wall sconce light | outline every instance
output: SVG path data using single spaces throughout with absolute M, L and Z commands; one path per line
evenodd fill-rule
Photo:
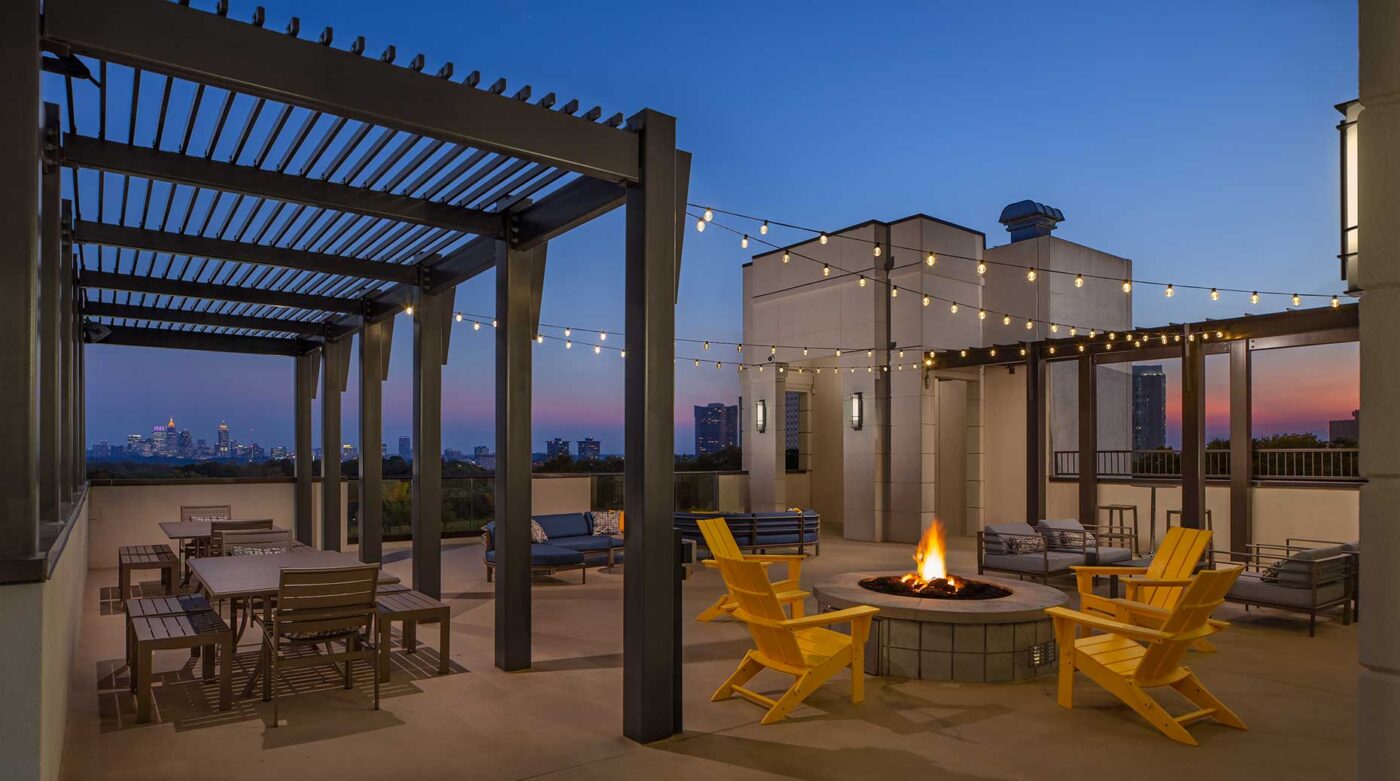
M 854 392 L 850 398 L 850 421 L 852 430 L 860 431 L 863 427 L 863 393 L 859 392 Z
M 1337 127 L 1340 134 L 1341 206 L 1341 246 L 1339 256 L 1341 263 L 1341 278 L 1347 282 L 1348 293 L 1358 289 L 1357 278 L 1359 255 L 1358 227 L 1359 219 L 1358 192 L 1358 118 L 1363 108 L 1359 101 L 1353 100 L 1335 106 L 1344 117 Z
M 755 401 L 754 416 L 755 428 L 758 433 L 765 433 L 767 428 L 766 401 L 761 399 Z

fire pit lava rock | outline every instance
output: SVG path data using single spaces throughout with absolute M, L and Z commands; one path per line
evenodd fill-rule
M 951 598 L 942 594 L 901 595 L 891 583 L 899 583 L 904 573 L 878 572 L 857 572 L 838 575 L 811 588 L 821 610 L 870 605 L 881 608 L 866 649 L 866 673 L 941 681 L 978 682 L 1003 682 L 1027 680 L 1054 672 L 1057 655 L 1051 621 L 1044 615 L 1045 608 L 1067 604 L 1068 596 L 1054 587 L 979 574 L 975 579 L 958 579 L 975 590 L 978 595 L 960 594 Z M 883 585 L 876 589 L 863 585 L 862 580 Z

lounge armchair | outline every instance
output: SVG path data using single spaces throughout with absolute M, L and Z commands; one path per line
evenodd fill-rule
M 851 700 L 857 704 L 863 701 L 863 659 L 864 649 L 877 608 L 861 606 L 809 616 L 788 618 L 762 563 L 720 556 L 718 565 L 730 593 L 738 603 L 733 615 L 747 625 L 756 648 L 747 652 L 737 668 L 714 693 L 712 701 L 722 701 L 736 694 L 768 709 L 760 723 L 767 725 L 780 721 L 824 683 L 847 666 L 852 670 Z M 744 687 L 746 683 L 765 668 L 793 676 L 794 683 L 776 700 Z M 844 634 L 824 627 L 844 623 L 850 624 L 850 634 Z
M 1341 606 L 1344 626 L 1350 624 L 1356 581 L 1354 569 L 1355 556 L 1338 545 L 1318 548 L 1256 543 L 1248 546 L 1249 559 L 1245 565 L 1246 569 L 1225 599 L 1232 603 L 1305 613 L 1309 616 L 1309 637 L 1315 636 L 1317 614 Z
M 1022 523 L 991 524 L 977 534 L 978 546 L 978 574 L 990 571 L 1032 577 L 1047 583 L 1050 577 L 1071 572 L 1071 567 L 1086 564 L 1086 556 L 1081 550 L 1051 550 L 1045 537 L 1028 524 Z
M 815 555 L 820 555 L 820 515 L 810 510 L 789 510 L 777 512 L 739 513 L 674 513 L 674 525 L 684 539 L 693 540 L 702 548 L 705 542 L 698 526 L 699 521 L 710 518 L 724 518 L 740 551 L 765 553 L 769 550 L 794 550 L 801 555 L 810 551 Z
M 1193 672 L 1179 663 L 1190 645 L 1213 631 L 1207 621 L 1241 573 L 1241 566 L 1200 571 L 1191 581 L 1157 629 L 1133 621 L 1115 620 L 1098 614 L 1051 607 L 1045 611 L 1053 620 L 1060 656 L 1058 704 L 1072 709 L 1074 676 L 1076 669 L 1118 698 L 1171 739 L 1190 745 L 1198 745 L 1196 740 L 1185 728 L 1187 724 L 1210 718 L 1224 725 L 1246 730 L 1244 722 L 1205 688 Z M 1177 717 L 1170 714 L 1150 695 L 1150 690 L 1169 686 L 1199 708 Z M 1117 610 L 1126 617 L 1144 610 L 1155 614 L 1157 609 L 1126 601 L 1118 601 Z M 1102 632 L 1079 637 L 1082 630 Z
M 804 601 L 808 594 L 800 588 L 801 563 L 806 556 L 793 554 L 742 554 L 729 531 L 729 527 L 724 518 L 701 519 L 698 524 L 708 549 L 716 557 L 702 561 L 705 566 L 718 569 L 718 557 L 725 557 L 757 562 L 766 567 L 771 564 L 780 563 L 785 565 L 785 579 L 771 583 L 780 603 L 787 605 L 792 617 L 801 617 L 804 613 Z M 699 622 L 707 622 L 731 613 L 739 606 L 737 600 L 727 592 L 696 617 Z

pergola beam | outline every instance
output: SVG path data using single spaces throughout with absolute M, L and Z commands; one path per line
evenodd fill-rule
M 418 272 L 415 266 L 358 259 L 323 253 L 241 242 L 88 221 L 80 221 L 76 228 L 76 241 L 85 243 L 186 256 L 217 259 L 359 278 L 408 284 L 416 284 Z
M 244 315 L 236 315 L 214 312 L 92 301 L 83 304 L 83 313 L 92 316 L 131 319 L 141 321 L 183 323 L 208 326 L 291 333 L 307 336 L 320 336 L 334 338 L 350 333 L 350 329 L 333 326 L 322 321 L 300 320 Z
M 511 220 L 511 231 L 516 234 L 515 246 L 520 249 L 529 249 L 621 206 L 625 201 L 625 189 L 616 183 L 590 178 L 580 178 L 562 187 L 548 197 L 513 214 Z
M 231 90 L 472 147 L 490 150 L 614 181 L 637 181 L 640 171 L 638 135 L 554 111 L 308 41 L 161 0 L 132 0 L 118 4 L 102 0 L 50 0 L 45 7 L 44 42 L 67 46 L 76 52 Z
M 344 313 L 359 313 L 363 306 L 361 300 L 219 284 L 87 270 L 82 273 L 79 280 L 82 287 L 182 297 Z
M 197 350 L 233 353 L 296 356 L 305 351 L 310 344 L 300 339 L 261 337 L 194 332 L 129 326 L 100 326 L 95 329 L 85 329 L 85 341 L 89 343 L 145 347 Z
M 62 156 L 65 165 L 123 174 L 296 203 L 312 205 L 374 217 L 476 234 L 499 235 L 503 227 L 502 215 L 305 177 L 279 173 L 249 166 L 208 160 L 194 156 L 74 135 L 65 139 Z

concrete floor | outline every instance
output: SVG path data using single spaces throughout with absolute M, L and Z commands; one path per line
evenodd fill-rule
M 826 779 L 878 778 L 1003 779 L 1093 778 L 1110 773 L 1136 779 L 1345 778 L 1355 774 L 1356 629 L 1328 620 L 1308 639 L 1305 617 L 1225 606 L 1220 614 L 1235 625 L 1216 639 L 1221 652 L 1190 657 L 1201 678 L 1251 726 L 1246 733 L 1205 722 L 1190 728 L 1202 745 L 1192 748 L 1171 742 L 1080 675 L 1074 711 L 1055 705 L 1054 677 L 1018 684 L 975 685 L 869 679 L 866 703 L 852 707 L 845 675 L 825 687 L 783 724 L 759 726 L 760 709 L 739 699 L 713 704 L 707 698 L 750 645 L 744 627 L 729 622 L 685 623 L 685 734 L 645 747 L 621 738 L 621 575 L 592 570 L 583 586 L 576 571 L 538 580 L 534 590 L 534 669 L 506 674 L 492 666 L 492 585 L 485 582 L 479 545 L 459 542 L 444 552 L 445 597 L 452 607 L 452 660 L 456 673 L 437 677 L 436 627 L 419 630 L 428 647 L 411 656 L 396 651 L 393 680 L 383 688 L 382 710 L 370 709 L 368 672 L 362 670 L 355 691 L 341 689 L 332 672 L 309 671 L 290 683 L 299 691 L 280 700 L 284 726 L 267 728 L 270 708 L 258 699 L 241 700 L 227 714 L 216 710 L 216 686 L 201 684 L 185 651 L 159 652 L 153 722 L 137 725 L 122 658 L 122 618 L 111 612 L 114 570 L 91 570 L 61 773 L 68 779 L 380 778 L 571 779 L 669 778 Z M 804 582 L 853 569 L 907 568 L 912 546 L 845 542 L 829 537 L 804 572 Z M 701 570 L 684 585 L 685 612 L 693 617 L 723 588 L 717 572 Z M 952 555 L 953 572 L 975 573 L 971 540 L 958 539 Z M 408 581 L 408 551 L 391 545 L 388 569 Z M 242 648 L 236 690 L 256 662 L 256 645 Z M 781 689 L 785 677 L 756 678 L 757 688 Z

